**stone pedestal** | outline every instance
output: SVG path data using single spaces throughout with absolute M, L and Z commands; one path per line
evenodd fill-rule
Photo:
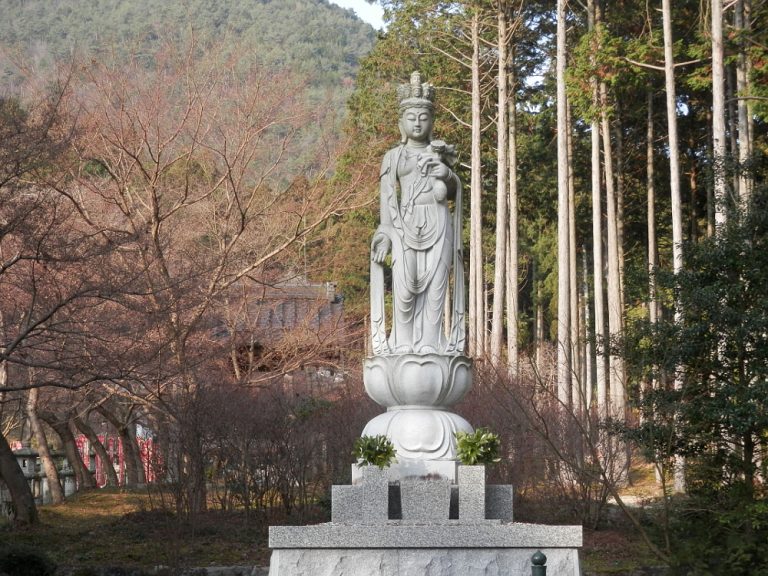
M 459 515 L 462 519 L 471 520 L 481 520 L 486 519 L 486 497 L 485 466 L 460 466 L 458 472 L 459 496 Z M 511 519 L 511 498 L 509 503 L 510 509 L 510 521 Z
M 454 462 L 456 458 L 455 433 L 460 431 L 470 433 L 474 430 L 465 419 L 448 410 L 465 396 L 472 384 L 472 361 L 467 356 L 430 353 L 406 353 L 395 355 L 380 355 L 367 358 L 364 363 L 363 377 L 366 391 L 373 400 L 387 409 L 385 413 L 378 415 L 366 425 L 363 434 L 368 436 L 385 435 L 391 440 L 396 450 L 398 462 Z
M 403 459 L 402 458 L 384 471 L 390 482 L 397 482 L 405 478 L 418 477 L 439 477 L 447 479 L 453 483 L 457 483 L 457 462 L 453 460 L 425 460 Z M 352 484 L 359 484 L 362 480 L 362 476 L 366 467 L 352 466 Z
M 307 576 L 496 576 L 531 576 L 531 558 L 538 552 L 543 552 L 547 558 L 547 576 L 579 576 L 579 561 L 575 549 L 563 548 L 516 547 L 502 548 L 381 548 L 372 547 L 338 549 L 304 548 L 278 549 L 273 552 L 269 576 L 288 574 Z
M 530 576 L 534 555 L 542 551 L 547 557 L 547 576 L 580 576 L 578 552 L 583 537 L 580 526 L 545 526 L 513 522 L 513 486 L 486 485 L 484 466 L 457 466 L 455 431 L 473 432 L 470 423 L 448 410 L 469 391 L 472 381 L 471 360 L 461 355 L 407 353 L 367 358 L 364 367 L 364 381 L 368 395 L 388 410 L 367 423 L 363 435 L 386 435 L 394 444 L 398 460 L 388 469 L 352 466 L 352 486 L 333 486 L 331 523 L 300 527 L 270 526 L 269 546 L 273 549 L 269 576 Z
M 530 576 L 533 555 L 540 551 L 547 556 L 547 576 L 580 576 L 578 549 L 582 544 L 581 526 L 549 526 L 512 522 L 512 486 L 486 485 L 483 467 L 458 467 L 458 484 L 444 478 L 422 479 L 413 477 L 391 480 L 397 473 L 372 469 L 359 471 L 358 483 L 351 486 L 333 486 L 332 522 L 313 526 L 270 526 L 269 545 L 273 549 L 269 576 L 467 576 Z M 410 490 L 417 494 L 415 499 L 404 498 L 403 493 Z

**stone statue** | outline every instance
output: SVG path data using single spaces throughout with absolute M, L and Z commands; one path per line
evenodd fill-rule
M 468 422 L 448 409 L 461 400 L 472 385 L 472 361 L 463 355 L 465 344 L 464 311 L 464 280 L 461 244 L 461 183 L 452 169 L 456 161 L 454 148 L 432 137 L 434 114 L 434 88 L 414 72 L 408 84 L 401 85 L 398 91 L 400 116 L 401 143 L 384 155 L 380 175 L 380 223 L 373 236 L 371 252 L 371 322 L 373 355 L 364 361 L 364 382 L 368 396 L 388 410 L 367 423 L 363 435 L 387 435 L 397 450 L 397 475 L 434 474 L 452 478 L 455 470 L 456 448 L 454 434 L 458 431 L 473 431 Z M 385 262 L 390 252 L 392 272 L 392 314 L 385 309 Z M 393 323 L 388 335 L 385 319 L 390 317 Z M 449 201 L 453 201 L 454 211 L 450 210 Z
M 333 485 L 331 523 L 309 526 L 270 526 L 269 544 L 272 549 L 270 576 L 298 576 L 308 574 L 343 574 L 354 576 L 417 574 L 444 576 L 539 573 L 578 576 L 580 572 L 577 548 L 582 542 L 581 526 L 550 527 L 512 522 L 513 486 L 486 485 L 484 467 L 457 465 L 456 433 L 474 431 L 467 420 L 451 412 L 472 386 L 472 360 L 464 355 L 464 296 L 461 251 L 461 185 L 452 168 L 455 158 L 452 147 L 432 138 L 434 88 L 414 73 L 410 83 L 399 89 L 401 144 L 385 154 L 381 172 L 381 221 L 372 239 L 371 276 L 373 354 L 364 359 L 363 378 L 367 394 L 386 410 L 368 422 L 362 436 L 386 436 L 395 448 L 396 461 L 386 469 L 352 464 L 352 486 Z M 393 311 L 385 310 L 385 265 L 391 252 Z M 388 335 L 384 319 L 392 317 L 392 326 Z
M 464 281 L 461 245 L 461 183 L 451 168 L 456 162 L 454 147 L 432 138 L 434 115 L 434 87 L 422 82 L 418 72 L 414 72 L 409 83 L 399 87 L 401 143 L 384 155 L 380 175 L 380 224 L 373 238 L 371 254 L 371 317 L 373 350 L 375 354 L 427 353 L 462 353 L 465 345 L 464 314 Z M 384 297 L 385 293 L 383 265 L 390 250 L 392 255 L 392 326 L 388 339 L 386 335 Z M 450 329 L 446 331 L 444 313 L 452 269 L 453 281 Z M 452 215 L 448 203 L 449 199 L 454 201 L 455 209 Z

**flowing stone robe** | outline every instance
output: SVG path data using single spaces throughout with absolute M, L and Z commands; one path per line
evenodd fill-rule
M 464 314 L 464 280 L 461 241 L 461 183 L 456 175 L 452 174 L 456 208 L 453 214 L 449 210 L 446 184 L 429 175 L 422 175 L 418 160 L 429 153 L 429 149 L 401 145 L 385 153 L 380 174 L 381 220 L 375 236 L 385 235 L 391 243 L 392 263 L 393 324 L 388 340 L 386 336 L 384 297 L 384 275 L 382 265 L 371 261 L 371 321 L 374 354 L 429 353 L 461 354 L 465 345 Z M 452 326 L 447 338 L 443 326 L 444 307 L 452 268 L 453 274 Z

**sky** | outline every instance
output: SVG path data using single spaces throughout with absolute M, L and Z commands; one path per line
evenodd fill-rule
M 329 0 L 333 3 L 344 8 L 352 8 L 359 18 L 372 25 L 375 29 L 379 30 L 383 28 L 383 9 L 377 4 L 370 4 L 365 0 Z

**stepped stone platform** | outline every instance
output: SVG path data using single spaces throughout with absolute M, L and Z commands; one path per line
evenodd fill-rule
M 512 522 L 512 486 L 485 485 L 485 470 L 481 467 L 459 467 L 454 480 L 435 474 L 425 477 L 403 477 L 393 480 L 399 472 L 365 468 L 357 476 L 357 485 L 332 487 L 332 522 L 308 526 L 274 526 L 270 528 L 269 545 L 273 549 L 269 576 L 526 576 L 537 573 L 532 558 L 540 551 L 546 558 L 546 575 L 551 576 L 580 576 L 578 549 L 582 544 L 582 528 L 578 526 L 552 526 Z

